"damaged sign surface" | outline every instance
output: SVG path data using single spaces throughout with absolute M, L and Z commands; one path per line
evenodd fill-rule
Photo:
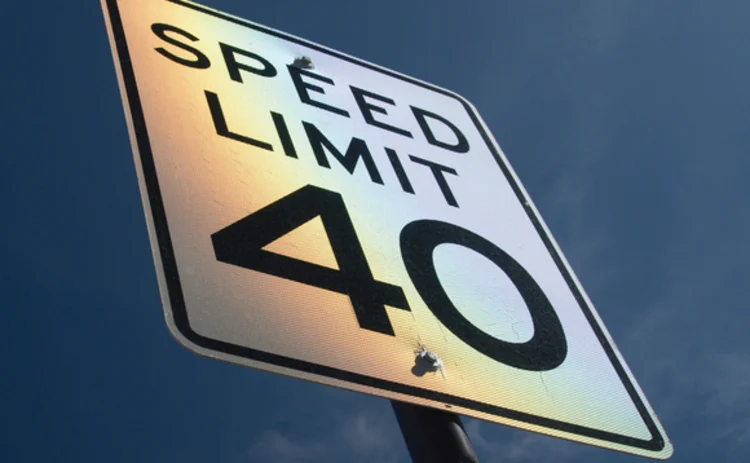
M 429 406 L 568 439 L 655 458 L 668 458 L 673 449 L 654 413 L 511 167 L 472 105 L 451 92 L 274 30 L 182 0 L 102 0 L 122 91 L 167 324 L 181 344 L 199 354 L 268 371 L 402 401 Z

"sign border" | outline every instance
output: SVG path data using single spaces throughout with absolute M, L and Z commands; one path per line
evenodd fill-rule
M 446 90 L 287 34 L 255 24 L 201 5 L 182 0 L 162 0 L 237 24 L 314 50 L 388 76 L 458 100 L 467 112 L 499 166 L 569 287 L 651 435 L 651 440 L 640 439 L 525 413 L 464 398 L 274 354 L 206 337 L 197 333 L 190 325 L 173 247 L 140 98 L 117 0 L 103 0 L 114 40 L 113 47 L 116 51 L 116 61 L 124 86 L 124 95 L 127 99 L 126 112 L 132 126 L 156 236 L 174 324 L 179 331 L 188 341 L 208 350 L 368 387 L 456 406 L 537 426 L 631 447 L 657 452 L 666 448 L 666 442 L 640 395 L 594 315 L 535 211 L 492 141 L 471 104 L 460 96 Z

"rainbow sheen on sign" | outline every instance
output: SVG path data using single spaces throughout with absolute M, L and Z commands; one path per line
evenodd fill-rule
M 668 458 L 672 445 L 569 266 L 511 168 L 473 106 L 455 94 L 312 43 L 191 3 L 178 0 L 102 0 L 122 90 L 167 324 L 175 337 L 186 347 L 202 355 L 330 385 L 455 412 L 542 433 L 653 458 Z M 415 356 L 423 346 L 441 357 L 444 373 L 414 374 Z

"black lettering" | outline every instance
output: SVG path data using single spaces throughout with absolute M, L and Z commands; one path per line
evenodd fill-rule
M 290 65 L 287 67 L 301 102 L 322 109 L 350 118 L 348 111 L 312 99 L 308 92 L 310 90 L 322 94 L 326 94 L 323 88 L 303 80 L 303 75 L 331 85 L 335 85 L 333 80 L 327 77 Z
M 409 179 L 397 154 L 393 149 L 385 147 L 385 151 L 392 166 L 403 191 L 409 193 L 413 194 L 415 193 Z
M 240 71 L 243 70 L 264 77 L 273 77 L 277 75 L 277 71 L 273 65 L 267 60 L 259 55 L 224 43 L 219 43 L 221 50 L 230 78 L 236 82 L 243 83 Z M 237 62 L 235 55 L 240 55 L 256 61 L 262 64 L 263 68 L 253 67 L 247 64 Z
M 387 112 L 385 108 L 371 104 L 365 98 L 373 99 L 395 106 L 394 100 L 350 85 L 351 89 L 358 106 L 366 122 L 371 125 L 411 138 L 412 134 L 406 130 L 376 120 L 373 115 L 373 111 L 387 116 Z
M 434 113 L 422 109 L 417 107 L 411 106 L 412 111 L 418 123 L 428 142 L 433 145 L 452 151 L 460 153 L 465 153 L 469 151 L 469 144 L 466 138 L 460 130 L 452 123 L 443 117 Z M 457 139 L 456 144 L 450 144 L 446 142 L 438 140 L 435 136 L 426 118 L 428 118 L 439 121 L 452 130 Z
M 341 194 L 310 185 L 307 185 L 211 235 L 215 256 L 219 261 L 349 296 L 358 323 L 361 328 L 391 336 L 395 334 L 385 306 L 411 311 L 402 288 L 375 279 L 370 268 Z M 316 217 L 320 217 L 339 268 L 338 270 L 263 250 L 266 245 Z M 316 310 L 309 306 L 306 310 Z
M 432 220 L 418 220 L 408 224 L 401 232 L 400 243 L 402 258 L 412 282 L 427 306 L 444 326 L 466 343 L 483 354 L 499 362 L 513 367 L 531 371 L 549 371 L 562 364 L 567 354 L 567 342 L 561 323 L 548 298 L 530 274 L 509 255 L 486 239 L 470 231 L 449 223 Z M 534 335 L 529 341 L 522 343 L 505 342 L 487 334 L 470 322 L 452 302 L 440 282 L 433 257 L 434 249 L 444 243 L 454 244 L 468 248 L 487 258 L 505 272 L 521 295 L 529 311 L 534 327 Z
M 452 168 L 427 160 L 411 155 L 409 157 L 414 162 L 429 167 L 447 203 L 448 204 L 455 207 L 459 207 L 457 202 L 445 178 L 444 173 L 449 173 L 453 175 L 458 175 L 456 170 Z
M 353 137 L 344 155 L 323 135 L 315 125 L 303 121 L 303 125 L 317 161 L 320 166 L 330 169 L 330 164 L 324 151 L 329 151 L 350 174 L 353 174 L 356 166 L 360 158 L 361 158 L 365 166 L 372 181 L 382 185 L 383 181 L 379 173 L 369 150 L 364 140 Z
M 273 151 L 272 145 L 268 143 L 253 139 L 249 137 L 229 131 L 218 96 L 217 94 L 206 90 L 205 94 L 215 128 L 218 135 L 234 140 L 238 141 L 269 151 Z
M 298 156 L 285 121 L 282 115 L 271 111 L 272 118 L 286 156 L 294 158 L 298 158 Z
M 210 61 L 207 56 L 197 49 L 193 47 L 167 35 L 167 32 L 175 33 L 193 42 L 200 41 L 197 37 L 186 31 L 177 27 L 161 23 L 154 23 L 151 27 L 152 32 L 163 41 L 192 54 L 195 58 L 192 60 L 178 56 L 161 47 L 155 49 L 160 54 L 177 63 L 186 66 L 199 69 L 206 69 L 210 67 Z

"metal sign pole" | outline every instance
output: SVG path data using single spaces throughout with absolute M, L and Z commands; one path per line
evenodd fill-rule
M 477 457 L 458 415 L 454 413 L 391 400 L 391 404 L 395 413 L 413 463 L 478 463 Z

